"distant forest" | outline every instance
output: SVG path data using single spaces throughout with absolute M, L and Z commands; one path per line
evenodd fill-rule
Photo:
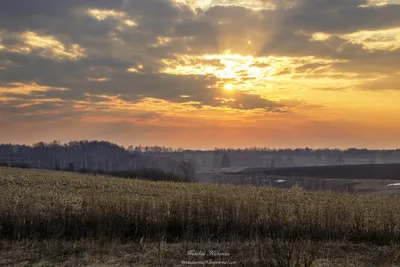
M 190 163 L 173 160 L 169 158 L 155 158 L 144 155 L 142 150 L 129 148 L 127 149 L 114 143 L 103 141 L 72 141 L 68 143 L 62 144 L 58 141 L 54 141 L 49 143 L 40 142 L 30 146 L 25 145 L 5 144 L 0 145 L 0 166 L 27 168 L 46 169 L 52 170 L 87 173 L 106 174 L 120 177 L 159 180 L 187 181 L 193 178 L 194 168 Z
M 0 144 L 0 164 L 4 166 L 16 166 L 43 169 L 104 173 L 125 173 L 129 173 L 140 178 L 150 170 L 157 171 L 157 177 L 166 176 L 162 179 L 172 179 L 191 180 L 197 168 L 208 168 L 208 163 L 201 159 L 202 155 L 214 157 L 216 162 L 210 168 L 216 169 L 239 166 L 248 166 L 258 161 L 263 157 L 271 158 L 270 166 L 294 166 L 295 158 L 311 158 L 320 159 L 330 164 L 341 164 L 343 158 L 362 159 L 368 163 L 400 161 L 400 149 L 386 150 L 372 150 L 352 148 L 344 150 L 336 149 L 312 149 L 308 148 L 290 149 L 275 149 L 254 147 L 242 149 L 232 149 L 216 148 L 212 150 L 189 150 L 180 148 L 176 149 L 159 146 L 133 146 L 125 147 L 106 141 L 93 141 L 84 140 L 80 141 L 73 141 L 62 144 L 58 141 L 36 143 L 31 146 L 14 144 Z

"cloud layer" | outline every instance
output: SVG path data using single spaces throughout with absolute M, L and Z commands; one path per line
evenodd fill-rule
M 134 0 L 44 1 L 5 0 L 0 2 L 0 123 L 18 131 L 23 127 L 31 127 L 42 122 L 51 123 L 66 121 L 80 123 L 128 123 L 136 127 L 161 127 L 180 130 L 202 124 L 205 128 L 236 123 L 236 130 L 260 123 L 274 125 L 282 132 L 280 121 L 299 123 L 304 126 L 318 120 L 337 121 L 339 128 L 353 122 L 356 132 L 369 125 L 369 109 L 388 124 L 374 124 L 372 132 L 382 132 L 389 128 L 389 114 L 400 111 L 392 99 L 400 96 L 398 82 L 400 67 L 400 1 L 333 0 L 253 0 L 233 1 L 229 0 L 201 1 Z M 307 135 L 306 127 L 298 127 L 299 134 Z M 379 99 L 384 106 L 380 110 L 373 100 Z M 392 123 L 394 131 L 400 131 L 400 124 Z M 260 126 L 260 131 L 268 131 Z M 372 136 L 364 140 L 373 140 Z

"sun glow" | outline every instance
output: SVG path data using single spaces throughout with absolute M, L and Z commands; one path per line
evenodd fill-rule
M 332 63 L 345 62 L 342 60 L 324 59 L 312 57 L 278 57 L 274 56 L 260 57 L 247 56 L 236 54 L 231 54 L 227 53 L 221 54 L 209 54 L 196 56 L 190 55 L 177 55 L 177 59 L 168 59 L 163 60 L 165 67 L 161 72 L 176 75 L 203 75 L 208 74 L 213 75 L 220 80 L 216 85 L 218 88 L 222 88 L 229 91 L 233 89 L 241 91 L 256 90 L 265 90 L 268 86 L 268 90 L 274 90 L 283 85 L 290 86 L 309 86 L 312 84 L 319 88 L 322 86 L 334 86 L 345 85 L 347 86 L 359 81 L 351 77 L 347 79 L 344 73 L 339 73 L 329 69 Z M 317 78 L 314 72 L 323 73 L 324 79 Z M 337 78 L 338 74 L 341 78 L 341 80 Z
M 236 6 L 243 7 L 255 10 L 261 10 L 265 9 L 268 10 L 272 10 L 276 9 L 276 5 L 267 1 L 260 1 L 238 0 L 234 0 L 236 1 L 230 0 L 171 0 L 179 6 L 187 6 L 195 11 L 198 9 L 202 10 L 206 10 L 215 6 Z
M 233 85 L 229 83 L 227 84 L 225 84 L 224 87 L 225 90 L 229 91 L 233 90 Z

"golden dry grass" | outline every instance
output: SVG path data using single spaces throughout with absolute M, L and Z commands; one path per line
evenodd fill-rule
M 128 239 L 139 239 L 143 237 L 151 239 L 162 237 L 167 240 L 197 239 L 203 237 L 214 240 L 231 239 L 243 239 L 257 237 L 300 237 L 324 240 L 338 240 L 367 241 L 385 243 L 398 242 L 400 235 L 400 199 L 396 197 L 377 197 L 361 195 L 349 195 L 326 192 L 306 192 L 298 189 L 284 190 L 265 188 L 161 182 L 154 182 L 58 172 L 0 168 L 0 221 L 2 238 L 15 239 L 28 238 L 32 236 L 39 238 L 59 238 L 104 237 Z
M 396 197 L 376 197 L 364 195 L 353 195 L 325 192 L 308 192 L 297 189 L 285 190 L 239 186 L 142 181 L 80 174 L 35 170 L 0 168 L 0 266 L 132 266 L 175 266 L 183 259 L 188 249 L 216 247 L 223 251 L 229 250 L 239 266 L 397 266 L 400 262 L 400 253 L 397 245 L 400 234 L 400 199 Z M 348 256 L 347 249 L 355 249 L 353 256 Z M 299 259 L 305 261 L 299 265 L 295 264 Z M 306 265 L 307 259 L 315 265 Z

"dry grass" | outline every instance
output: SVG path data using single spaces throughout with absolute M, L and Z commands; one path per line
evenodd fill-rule
M 263 237 L 304 237 L 325 240 L 377 241 L 383 243 L 398 242 L 400 234 L 400 199 L 396 197 L 376 197 L 360 195 L 346 195 L 334 193 L 306 192 L 297 189 L 287 190 L 264 188 L 159 182 L 154 182 L 45 171 L 10 169 L 0 168 L 0 185 L 2 192 L 0 199 L 0 221 L 2 238 L 15 239 L 27 238 L 33 236 L 40 238 L 68 238 L 77 239 L 81 237 L 142 238 L 157 238 L 161 235 L 166 239 L 176 238 L 181 239 L 206 237 L 215 240 L 223 240 L 231 238 L 253 238 L 257 235 Z
M 170 243 L 205 242 L 232 242 L 236 245 L 256 241 L 251 250 L 257 251 L 248 259 L 268 260 L 264 266 L 307 266 L 304 261 L 312 256 L 316 245 L 320 260 L 320 245 L 335 242 L 344 242 L 363 243 L 392 246 L 400 240 L 400 199 L 395 197 L 377 197 L 361 195 L 349 195 L 325 192 L 306 192 L 298 189 L 284 190 L 265 188 L 160 182 L 154 182 L 45 171 L 0 168 L 0 239 L 5 241 L 5 251 L 11 250 L 10 242 L 38 242 L 42 244 L 57 242 L 64 244 L 85 244 L 89 239 L 104 240 L 109 247 L 117 242 L 138 241 L 131 244 L 136 244 L 168 242 L 166 248 L 174 245 Z M 158 260 L 176 259 L 172 251 L 170 256 L 156 256 Z M 399 255 L 394 252 L 387 257 L 392 261 L 400 260 Z M 53 257 L 63 262 L 72 260 L 59 255 Z M 242 266 L 259 266 L 256 261 Z M 168 266 L 169 262 L 159 262 L 159 266 Z M 276 261 L 271 263 L 271 256 L 274 252 Z M 104 262 L 108 264 L 105 259 L 96 259 L 97 263 Z M 90 248 L 81 247 L 78 251 L 84 251 Z M 295 264 L 301 257 L 303 264 Z M 144 266 L 153 266 L 153 263 L 144 263 Z M 291 255 L 282 255 L 292 250 Z M 67 256 L 76 253 L 67 251 Z M 306 251 L 298 249 L 309 247 Z M 126 256 L 116 254 L 117 258 Z

